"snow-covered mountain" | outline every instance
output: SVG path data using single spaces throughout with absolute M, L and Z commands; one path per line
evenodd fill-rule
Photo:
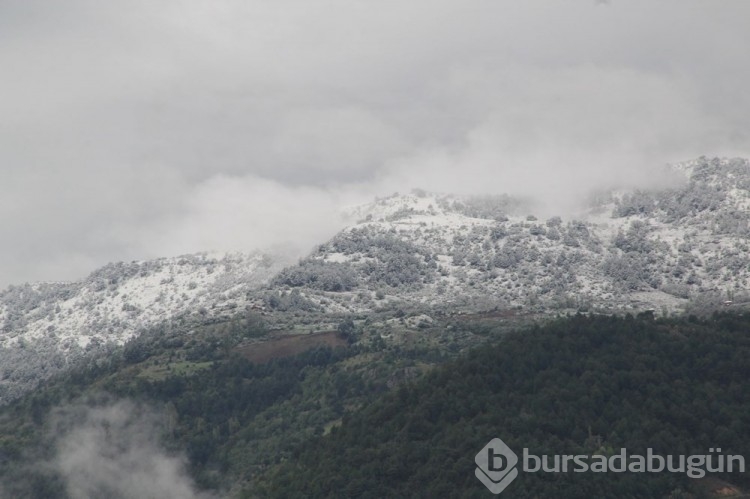
M 177 318 L 210 321 L 249 309 L 263 309 L 270 321 L 307 313 L 364 313 L 383 309 L 423 311 L 478 311 L 499 308 L 522 308 L 551 313 L 574 310 L 613 311 L 648 309 L 664 314 L 699 306 L 704 302 L 722 303 L 750 301 L 747 291 L 750 274 L 750 164 L 746 159 L 699 159 L 672 167 L 681 179 L 669 188 L 605 193 L 596 197 L 587 211 L 574 218 L 537 218 L 530 203 L 503 195 L 468 198 L 415 191 L 378 200 L 349 210 L 357 221 L 292 266 L 290 256 L 253 254 L 195 255 L 107 265 L 80 282 L 27 284 L 0 291 L 0 402 L 12 398 L 81 355 L 107 344 L 122 344 L 142 330 Z
M 234 315 L 252 304 L 249 297 L 252 291 L 264 284 L 289 261 L 288 255 L 270 257 L 266 254 L 218 254 L 200 253 L 156 260 L 109 264 L 97 270 L 82 281 L 67 283 L 36 283 L 9 287 L 0 294 L 0 402 L 31 385 L 38 379 L 55 373 L 83 354 L 109 344 L 120 345 L 143 330 L 163 322 L 194 315 L 201 321 Z
M 672 188 L 609 193 L 596 199 L 587 211 L 574 219 L 537 219 L 530 204 L 504 196 L 476 198 L 442 196 L 416 191 L 408 195 L 396 195 L 357 209 L 360 221 L 337 235 L 298 265 L 284 270 L 273 281 L 277 289 L 295 290 L 299 303 L 327 310 L 360 312 L 376 309 L 394 301 L 435 308 L 464 307 L 476 310 L 498 307 L 529 307 L 539 310 L 583 309 L 590 310 L 656 309 L 657 313 L 669 313 L 685 308 L 691 300 L 709 299 L 734 302 L 745 300 L 749 274 L 748 241 L 750 234 L 750 165 L 746 159 L 699 159 L 673 167 L 683 177 Z
M 142 329 L 185 313 L 220 315 L 247 305 L 249 291 L 265 283 L 282 265 L 265 254 L 209 254 L 203 253 L 146 261 L 110 264 L 98 269 L 82 281 L 70 283 L 40 283 L 11 286 L 0 294 L 0 328 L 3 332 L 0 345 L 7 348 L 23 342 L 33 342 L 45 337 L 58 339 L 63 350 L 85 349 L 90 346 L 107 342 L 122 343 Z

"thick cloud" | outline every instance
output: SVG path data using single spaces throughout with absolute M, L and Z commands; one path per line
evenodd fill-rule
M 747 1 L 654 0 L 491 2 L 325 0 L 321 2 L 212 0 L 109 3 L 79 0 L 56 4 L 31 0 L 11 0 L 0 3 L 0 235 L 0 285 L 27 280 L 75 278 L 110 260 L 142 258 L 208 249 L 246 249 L 291 241 L 303 247 L 329 235 L 340 225 L 335 213 L 338 205 L 415 187 L 445 191 L 538 193 L 556 209 L 590 188 L 619 182 L 646 183 L 663 163 L 703 155 L 750 155 L 750 96 L 744 88 L 750 79 L 750 34 L 744 25 L 750 11 Z

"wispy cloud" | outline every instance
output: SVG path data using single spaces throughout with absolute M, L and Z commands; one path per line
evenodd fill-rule
M 56 411 L 52 423 L 57 435 L 57 454 L 51 466 L 62 476 L 70 497 L 77 499 L 96 497 L 114 497 L 126 499 L 160 498 L 189 499 L 208 499 L 209 495 L 198 492 L 185 470 L 185 461 L 183 457 L 170 454 L 159 446 L 160 421 L 154 412 L 143 406 L 127 401 L 119 401 L 100 406 L 91 407 L 85 405 L 67 406 Z

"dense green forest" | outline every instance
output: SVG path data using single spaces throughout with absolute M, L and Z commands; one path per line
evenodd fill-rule
M 624 446 L 630 454 L 644 454 L 649 447 L 659 454 L 707 454 L 709 448 L 721 447 L 724 454 L 750 455 L 750 395 L 746 389 L 750 372 L 750 316 L 724 314 L 706 318 L 655 319 L 648 314 L 637 317 L 571 317 L 507 333 L 513 323 L 501 317 L 447 319 L 419 332 L 416 337 L 444 338 L 440 341 L 396 345 L 367 334 L 365 322 L 342 321 L 339 330 L 347 346 L 334 348 L 323 346 L 263 363 L 250 362 L 237 347 L 267 334 L 261 321 L 249 321 L 205 326 L 191 331 L 156 329 L 54 381 L 0 411 L 0 496 L 39 498 L 75 497 L 60 461 L 61 445 L 75 428 L 92 419 L 86 411 L 130 400 L 127 412 L 152 414 L 153 439 L 165 456 L 185 456 L 187 473 L 194 489 L 224 497 L 487 497 L 491 495 L 474 476 L 474 456 L 491 438 L 500 437 L 518 453 L 524 448 L 537 455 L 568 454 L 614 454 Z M 678 473 L 635 474 L 521 473 L 505 494 L 514 497 L 710 497 L 710 479 L 696 481 Z M 119 497 L 102 477 L 87 490 L 92 497 Z M 711 477 L 741 489 L 750 486 L 746 477 L 736 473 Z M 110 437 L 119 422 L 106 419 L 104 433 L 122 447 L 128 445 Z M 481 341 L 483 345 L 461 352 L 463 346 Z M 462 344 L 445 340 L 464 336 Z
M 482 348 L 431 373 L 414 385 L 404 386 L 351 415 L 331 435 L 310 440 L 268 477 L 261 495 L 273 497 L 484 497 L 491 496 L 474 476 L 474 456 L 492 437 L 500 437 L 513 449 L 527 448 L 534 455 L 573 454 L 612 454 L 625 447 L 629 454 L 644 454 L 650 446 L 658 455 L 707 454 L 709 448 L 719 447 L 726 453 L 748 456 L 750 449 L 750 317 L 725 314 L 704 322 L 696 320 L 654 320 L 650 318 L 578 317 L 558 321 L 526 334 L 513 334 L 490 348 Z M 694 497 L 709 493 L 701 482 L 676 473 L 521 473 L 507 491 L 510 497 Z M 739 486 L 749 485 L 747 477 L 737 473 L 720 478 Z

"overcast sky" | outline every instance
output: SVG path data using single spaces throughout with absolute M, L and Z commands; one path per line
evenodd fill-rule
M 0 284 L 79 278 L 108 261 L 142 259 L 211 249 L 246 250 L 292 240 L 306 248 L 339 229 L 338 206 L 416 187 L 456 193 L 533 193 L 563 203 L 587 188 L 617 181 L 644 182 L 661 165 L 702 155 L 750 156 L 750 3 L 746 0 L 579 0 L 512 1 L 378 0 L 181 0 L 66 1 L 0 0 Z

